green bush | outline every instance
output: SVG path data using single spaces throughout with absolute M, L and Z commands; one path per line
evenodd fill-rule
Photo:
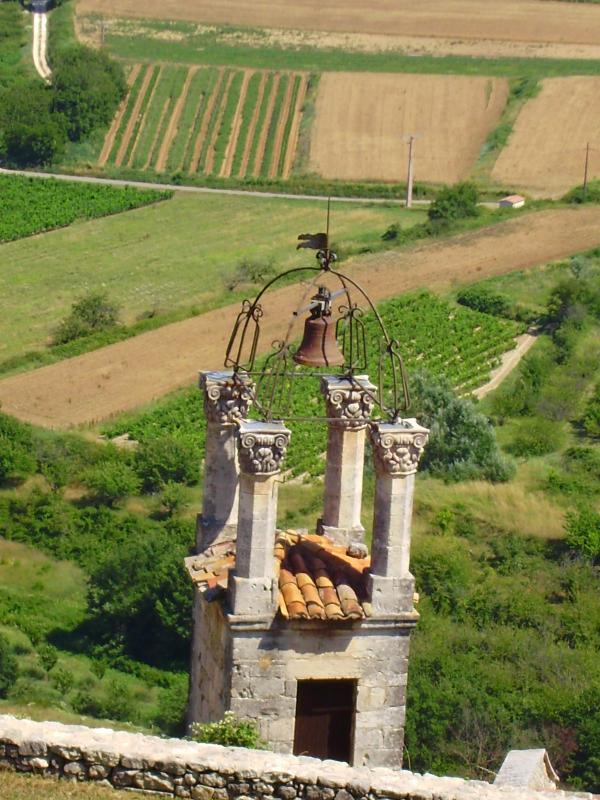
M 145 491 L 150 492 L 158 491 L 169 481 L 178 483 L 191 484 L 197 482 L 199 475 L 199 466 L 193 444 L 186 439 L 180 439 L 173 436 L 165 435 L 141 443 L 135 454 L 135 468 Z
M 594 560 L 600 558 L 600 514 L 589 507 L 584 507 L 576 511 L 568 512 L 565 525 L 567 542 L 570 547 L 585 557 Z
M 443 188 L 438 194 L 428 210 L 428 217 L 431 222 L 445 224 L 464 218 L 479 216 L 480 211 L 478 206 L 479 194 L 477 188 L 473 183 L 463 182 Z
M 99 501 L 104 502 L 111 506 L 130 495 L 134 494 L 140 489 L 140 481 L 134 471 L 126 464 L 116 461 L 106 461 L 88 470 L 84 477 L 85 483 L 94 493 Z
M 161 505 L 169 517 L 175 516 L 183 511 L 187 504 L 187 500 L 185 488 L 181 484 L 168 480 L 163 487 L 161 497 Z
M 545 455 L 557 451 L 564 445 L 565 433 L 562 425 L 537 417 L 532 417 L 520 423 L 507 448 L 509 452 L 516 456 L 528 458 Z
M 14 684 L 18 676 L 18 664 L 6 636 L 0 633 L 0 697 L 5 697 Z
M 219 744 L 225 746 L 234 746 L 255 749 L 264 749 L 265 745 L 261 740 L 256 724 L 252 721 L 237 719 L 233 712 L 227 711 L 221 721 L 210 723 L 195 723 L 191 726 L 190 739 L 200 742 Z
M 60 345 L 96 332 L 110 329 L 117 325 L 119 316 L 118 307 L 109 300 L 106 292 L 90 292 L 72 304 L 71 313 L 59 325 L 53 334 L 53 345 Z
M 384 241 L 393 241 L 397 239 L 400 235 L 402 231 L 400 223 L 392 223 L 386 230 L 382 235 L 381 238 Z
M 0 413 L 0 485 L 10 479 L 24 477 L 35 470 L 35 462 L 31 454 L 32 442 L 30 429 L 13 418 Z
M 55 667 L 58 661 L 58 650 L 52 645 L 47 643 L 38 647 L 37 654 L 38 652 L 38 657 L 45 671 L 48 673 Z
M 60 159 L 64 153 L 65 143 L 65 120 L 63 116 L 52 112 L 52 93 L 38 81 L 27 84 L 19 84 L 0 93 L 0 158 L 11 166 L 23 167 L 44 165 Z
M 507 316 L 510 311 L 510 303 L 506 297 L 484 286 L 476 285 L 477 286 L 468 287 L 460 291 L 457 296 L 457 301 L 461 304 L 480 312 L 491 314 L 497 316 Z
M 587 401 L 583 415 L 580 421 L 581 426 L 586 435 L 592 437 L 600 438 L 600 382 L 595 388 L 593 395 Z

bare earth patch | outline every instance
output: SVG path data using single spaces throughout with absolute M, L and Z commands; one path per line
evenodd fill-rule
M 527 102 L 521 110 L 507 145 L 500 154 L 492 171 L 492 178 L 501 183 L 507 183 L 536 195 L 560 197 L 574 186 L 583 183 L 586 143 L 590 142 L 589 177 L 600 178 L 600 144 L 598 138 L 600 127 L 600 77 L 567 77 L 544 80 L 539 95 Z
M 498 0 L 494 2 L 478 0 L 343 0 L 299 0 L 291 4 L 288 0 L 220 0 L 219 4 L 211 0 L 147 0 L 142 6 L 134 0 L 80 0 L 77 12 L 81 14 L 99 13 L 107 17 L 122 16 L 195 21 L 208 24 L 221 24 L 379 36 L 402 39 L 405 45 L 412 39 L 423 39 L 423 47 L 435 47 L 436 40 L 443 40 L 442 49 L 437 51 L 471 55 L 507 55 L 506 43 L 517 43 L 526 49 L 512 50 L 512 55 L 542 55 L 531 51 L 538 45 L 558 48 L 544 53 L 551 57 L 577 57 L 569 45 L 600 48 L 600 7 L 593 4 L 554 2 L 546 0 Z M 469 50 L 470 42 L 483 42 L 484 52 Z M 579 57 L 597 57 L 598 50 L 579 51 Z
M 0 398 L 3 411 L 39 425 L 60 428 L 92 423 L 144 404 L 196 379 L 198 369 L 220 369 L 228 337 L 240 305 L 235 304 L 139 336 L 97 351 L 0 381 Z M 376 254 L 349 261 L 346 270 L 355 280 L 360 281 L 377 302 L 417 287 L 440 288 L 528 268 L 600 245 L 600 208 L 592 206 L 571 209 L 549 210 L 516 218 L 489 228 L 459 236 L 451 240 L 427 242 L 405 250 Z M 281 331 L 280 319 L 288 319 L 312 288 L 295 285 L 273 292 L 268 297 L 259 349 L 264 352 Z M 301 319 L 295 333 L 300 333 Z
M 415 153 L 415 173 L 417 180 L 453 183 L 469 174 L 487 136 L 499 120 L 508 95 L 508 82 L 503 79 L 461 76 L 364 73 L 327 73 L 322 76 L 318 90 L 315 121 L 312 130 L 309 163 L 310 170 L 326 178 L 349 180 L 403 180 L 406 176 L 409 134 L 418 135 Z

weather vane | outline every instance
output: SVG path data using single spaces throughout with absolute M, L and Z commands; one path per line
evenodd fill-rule
M 296 419 L 290 412 L 293 381 L 309 377 L 320 377 L 325 373 L 313 370 L 335 367 L 340 376 L 352 382 L 373 363 L 377 361 L 378 387 L 371 397 L 384 416 L 395 423 L 410 404 L 407 381 L 398 342 L 390 337 L 382 318 L 368 294 L 355 280 L 335 269 L 337 254 L 330 248 L 330 221 L 331 201 L 328 199 L 326 232 L 299 234 L 296 249 L 315 249 L 318 266 L 301 266 L 282 272 L 266 283 L 253 300 L 245 299 L 235 321 L 226 351 L 225 366 L 233 370 L 233 376 L 252 377 L 254 407 L 264 419 Z M 263 301 L 272 288 L 292 275 L 302 272 L 314 273 L 286 327 L 284 318 L 276 321 L 283 329 L 283 336 L 272 342 L 271 353 L 257 366 L 262 322 L 266 312 Z M 374 316 L 378 333 L 375 342 L 370 341 L 363 320 L 365 310 Z M 298 317 L 308 312 L 300 345 L 295 347 L 293 336 Z M 344 295 L 343 304 L 335 309 L 334 300 Z M 275 315 L 280 314 L 280 305 L 276 303 Z M 327 285 L 334 281 L 334 291 Z M 306 302 L 313 289 L 316 293 Z M 363 306 L 355 301 L 356 294 Z

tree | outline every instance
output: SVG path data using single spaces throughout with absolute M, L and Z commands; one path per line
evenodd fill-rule
M 444 187 L 438 194 L 428 210 L 428 217 L 432 222 L 441 223 L 448 223 L 460 219 L 478 216 L 479 212 L 478 204 L 479 194 L 477 188 L 473 183 L 464 182 L 451 186 Z
M 577 511 L 568 512 L 565 527 L 567 544 L 585 557 L 593 560 L 600 559 L 600 514 L 589 507 L 583 507 Z
M 19 84 L 0 93 L 0 158 L 10 164 L 17 166 L 33 166 L 44 165 L 60 159 L 64 153 L 66 137 L 64 116 L 51 112 L 52 95 L 46 87 L 34 82 L 26 84 Z
M 109 300 L 107 293 L 92 291 L 73 303 L 70 314 L 59 324 L 54 333 L 53 344 L 57 345 L 66 343 L 75 339 L 100 331 L 112 328 L 118 324 L 119 312 L 118 306 Z
M 126 93 L 126 84 L 122 67 L 102 52 L 98 52 L 82 46 L 76 46 L 62 52 L 53 67 L 52 87 L 54 95 L 53 109 L 66 117 L 67 134 L 72 141 L 79 141 L 97 128 L 109 124 L 119 103 Z
M 141 443 L 135 455 L 135 466 L 145 491 L 152 492 L 160 490 L 169 481 L 180 483 L 191 484 L 197 482 L 199 469 L 194 448 L 189 441 L 171 436 L 165 435 Z
M 134 494 L 139 490 L 140 482 L 135 473 L 130 467 L 120 461 L 106 461 L 89 469 L 84 477 L 85 483 L 95 494 L 98 500 L 112 506 L 129 495 Z
M 30 429 L 7 415 L 0 413 L 0 485 L 10 478 L 21 477 L 33 471 L 35 467 L 35 462 L 31 455 L 32 443 Z

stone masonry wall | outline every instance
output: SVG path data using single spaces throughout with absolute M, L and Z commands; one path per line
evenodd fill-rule
M 274 625 L 268 630 L 240 630 L 232 626 L 233 639 L 230 708 L 239 718 L 250 718 L 257 722 L 261 736 L 274 750 L 290 754 L 293 748 L 298 680 L 344 679 L 357 681 L 354 733 L 353 763 L 357 765 L 380 766 L 400 766 L 403 743 L 410 626 L 395 629 L 390 625 L 379 625 L 376 620 L 366 620 L 355 626 L 320 626 L 313 623 Z
M 220 602 L 207 603 L 201 592 L 195 590 L 194 609 L 194 635 L 192 644 L 190 686 L 190 695 L 188 711 L 188 722 L 200 721 L 205 722 L 218 721 L 229 707 L 229 690 L 228 677 L 230 672 L 231 646 L 229 631 Z
M 482 782 L 420 775 L 388 769 L 355 769 L 338 762 L 217 746 L 108 730 L 16 719 L 10 716 L 0 716 L 0 768 L 77 781 L 87 781 L 120 789 L 138 789 L 167 797 L 191 798 L 195 800 L 336 800 L 496 800 L 593 800 L 592 794 L 555 791 L 539 792 L 528 789 L 497 788 Z

